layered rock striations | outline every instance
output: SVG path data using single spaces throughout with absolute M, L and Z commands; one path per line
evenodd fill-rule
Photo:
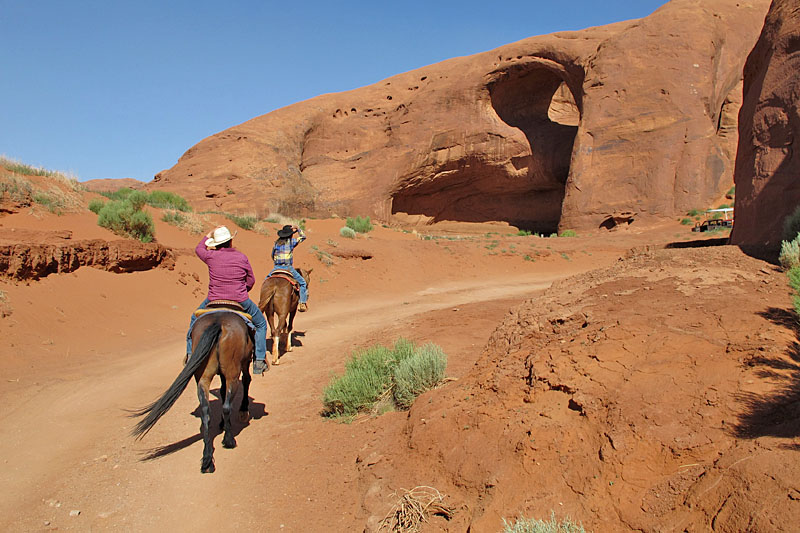
M 205 139 L 185 153 L 175 166 L 158 174 L 149 186 L 180 192 L 201 208 L 254 213 L 369 215 L 385 220 L 408 213 L 432 220 L 486 221 L 499 220 L 537 231 L 613 225 L 623 212 L 628 221 L 671 217 L 711 203 L 731 187 L 743 64 L 760 31 L 768 0 L 674 0 L 645 19 L 531 38 L 481 54 L 457 58 L 399 75 L 361 89 L 322 96 L 268 113 Z
M 800 156 L 794 146 L 794 141 L 800 138 L 800 112 L 797 107 L 800 93 L 800 8 L 795 0 L 773 0 L 761 36 L 747 61 L 744 73 L 744 92 L 735 175 L 736 193 L 736 223 L 731 239 L 739 245 L 777 247 L 783 238 L 782 225 L 784 220 L 800 203 Z

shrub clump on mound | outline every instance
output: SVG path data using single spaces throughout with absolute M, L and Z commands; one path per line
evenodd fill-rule
M 155 230 L 153 220 L 149 213 L 142 210 L 147 201 L 147 194 L 141 191 L 132 191 L 124 200 L 111 200 L 107 202 L 98 209 L 98 225 L 106 228 L 118 235 L 134 238 L 146 243 L 153 241 Z M 94 204 L 92 210 L 97 209 L 98 205 Z
M 112 200 L 120 201 L 125 200 L 135 194 L 139 199 L 144 198 L 144 203 L 153 207 L 165 209 L 171 209 L 186 212 L 193 211 L 187 200 L 179 195 L 171 192 L 158 190 L 148 193 L 127 187 L 123 187 L 111 192 L 100 192 L 100 194 Z
M 348 226 L 343 226 L 345 227 L 340 228 L 339 232 L 341 236 L 346 238 L 355 239 L 356 235 L 356 231 Z
M 358 233 L 367 233 L 373 229 L 373 225 L 371 223 L 370 217 L 368 216 L 364 218 L 360 216 L 356 216 L 355 218 L 346 218 L 346 227 L 350 228 L 354 231 Z
M 447 359 L 441 348 L 433 344 L 418 346 L 406 339 L 401 338 L 397 340 L 392 348 L 377 345 L 354 353 L 345 366 L 345 372 L 342 376 L 334 377 L 323 393 L 324 415 L 329 416 L 354 416 L 359 413 L 371 411 L 380 403 L 387 402 L 389 406 L 401 409 L 409 408 L 417 396 L 433 388 L 443 380 Z

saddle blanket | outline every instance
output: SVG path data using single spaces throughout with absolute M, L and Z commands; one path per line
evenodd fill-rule
M 206 314 L 221 313 L 234 313 L 240 316 L 246 323 L 251 335 L 254 335 L 256 329 L 250 317 L 247 313 L 235 311 L 230 309 L 220 308 L 215 309 L 200 309 L 195 311 L 195 315 L 199 317 Z M 197 322 L 195 322 L 189 332 L 189 335 L 191 335 L 193 329 Z

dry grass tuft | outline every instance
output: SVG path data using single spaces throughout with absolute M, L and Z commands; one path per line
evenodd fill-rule
M 399 498 L 390 512 L 381 522 L 379 531 L 406 532 L 418 532 L 423 523 L 427 522 L 427 518 L 432 515 L 439 515 L 449 520 L 453 516 L 454 510 L 443 503 L 444 497 L 437 489 L 425 486 L 419 486 L 409 490 L 401 489 L 393 494 Z

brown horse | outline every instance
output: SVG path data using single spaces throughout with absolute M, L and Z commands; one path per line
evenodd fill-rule
M 210 417 L 209 391 L 212 378 L 218 374 L 221 379 L 220 394 L 223 405 L 220 428 L 224 429 L 223 448 L 234 448 L 236 443 L 231 430 L 231 404 L 238 387 L 240 372 L 242 376 L 243 394 L 238 417 L 242 423 L 248 418 L 250 376 L 249 365 L 253 352 L 254 344 L 246 322 L 239 314 L 229 311 L 205 313 L 196 320 L 192 333 L 192 355 L 173 383 L 161 397 L 146 407 L 132 412 L 133 417 L 145 416 L 133 429 L 132 434 L 138 439 L 142 438 L 171 407 L 180 396 L 193 375 L 197 382 L 197 392 L 200 403 L 204 448 L 201 469 L 201 473 L 211 473 L 215 470 L 213 456 L 213 436 L 210 431 Z
M 279 365 L 279 346 L 280 340 L 285 340 L 286 352 L 292 351 L 292 337 L 293 323 L 299 301 L 299 292 L 287 278 L 272 275 L 262 282 L 258 307 L 263 311 L 268 322 L 273 341 L 272 350 L 272 365 Z M 297 270 L 309 285 L 310 275 L 313 269 L 306 270 L 298 268 Z M 274 316 L 277 315 L 277 323 Z

